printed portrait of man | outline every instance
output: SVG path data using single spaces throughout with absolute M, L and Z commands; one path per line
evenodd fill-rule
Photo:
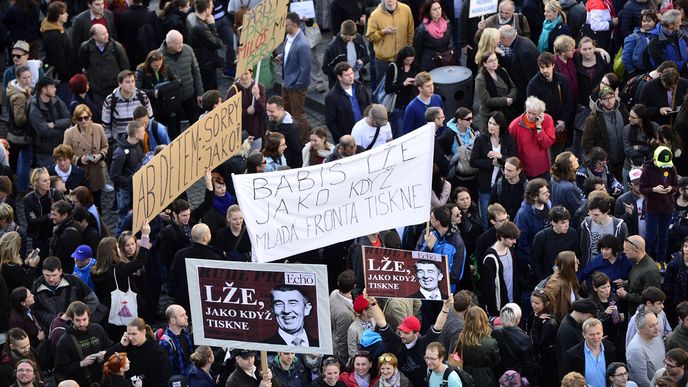
M 271 300 L 273 313 L 278 325 L 278 330 L 273 336 L 266 340 L 267 343 L 303 347 L 319 347 L 318 338 L 308 335 L 305 329 L 305 321 L 312 311 L 315 312 L 306 292 L 297 286 L 289 285 L 279 285 L 271 290 Z
M 442 292 L 439 287 L 443 277 L 442 271 L 436 263 L 426 260 L 420 260 L 415 263 L 416 275 L 420 288 L 417 292 L 410 296 L 413 298 L 419 298 L 431 300 L 442 300 L 448 296 Z

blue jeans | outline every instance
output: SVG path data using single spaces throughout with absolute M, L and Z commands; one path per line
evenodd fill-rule
M 654 253 L 654 257 L 657 262 L 667 262 L 668 236 L 669 225 L 671 224 L 671 214 L 655 214 L 647 212 L 646 217 L 646 239 L 647 253 L 652 256 Z
M 131 209 L 131 198 L 129 190 L 125 189 L 117 188 L 116 191 L 117 204 L 118 210 L 118 214 L 120 219 L 124 218 L 128 213 L 129 209 Z
M 403 133 L 404 123 L 404 119 L 405 111 L 395 107 L 391 114 L 390 123 L 394 139 L 401 137 Z
M 484 231 L 488 229 L 488 214 L 487 210 L 489 205 L 490 193 L 485 193 L 479 192 L 479 207 Z
M 32 145 L 20 145 L 22 146 L 15 145 L 14 150 L 18 152 L 17 173 L 17 188 L 19 192 L 24 193 L 29 191 L 29 179 L 31 166 L 33 159 L 33 152 Z
M 225 16 L 215 21 L 215 25 L 218 32 L 219 36 L 222 41 L 226 46 L 225 62 L 223 69 L 226 69 L 235 67 L 234 60 L 235 53 L 234 48 L 234 35 L 231 24 L 227 16 Z

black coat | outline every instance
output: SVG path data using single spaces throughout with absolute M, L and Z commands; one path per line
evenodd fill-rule
M 192 14 L 191 19 L 196 19 L 192 22 L 188 22 L 190 27 L 189 34 L 189 44 L 193 49 L 200 70 L 212 70 L 220 66 L 220 60 L 218 56 L 217 50 L 222 47 L 222 42 L 220 38 L 215 24 L 209 24 Z
M 591 78 L 582 63 L 583 58 L 582 55 L 576 55 L 573 59 L 577 70 L 578 92 L 578 103 L 584 106 L 588 106 L 590 96 L 594 88 L 596 88 L 600 83 L 605 74 L 612 71 L 612 67 L 610 63 L 605 61 L 599 53 L 595 53 L 596 61 L 594 68 L 594 76 Z
M 167 385 L 167 382 L 171 375 L 171 366 L 168 358 L 162 347 L 157 344 L 154 340 L 148 338 L 145 342 L 139 346 L 134 346 L 130 344 L 124 347 L 119 343 L 114 346 L 105 356 L 110 356 L 115 352 L 126 352 L 127 356 L 131 363 L 130 368 L 125 374 L 125 377 L 130 378 L 138 375 L 143 380 L 143 387 L 158 387 Z
M 482 264 L 482 270 L 480 274 L 481 291 L 480 306 L 484 308 L 489 316 L 499 316 L 501 308 L 509 302 L 508 297 L 507 286 L 505 282 L 504 266 L 500 261 L 498 270 L 495 264 L 495 260 L 491 257 L 486 259 L 486 255 L 493 254 L 499 263 L 499 256 L 493 247 L 489 247 L 481 257 L 477 257 Z M 512 278 L 514 302 L 518 302 L 517 295 L 520 294 L 520 288 L 518 283 L 519 273 L 518 263 L 516 257 L 515 251 L 511 250 L 512 262 Z M 501 303 L 497 305 L 497 298 L 495 280 L 498 277 L 500 284 L 500 297 Z
M 91 38 L 90 29 L 92 25 L 91 22 L 91 17 L 90 10 L 87 9 L 79 14 L 72 20 L 71 39 L 71 43 L 72 51 L 75 56 L 78 55 L 81 44 Z M 108 32 L 111 40 L 117 40 L 117 30 L 113 13 L 109 9 L 104 9 L 104 17 L 108 25 Z
M 563 377 L 562 369 L 566 351 L 584 340 L 582 334 L 581 326 L 572 318 L 570 314 L 567 314 L 562 320 L 557 331 L 556 348 L 557 364 L 558 362 L 560 371 L 559 373 L 560 377 Z
M 149 254 L 149 249 L 139 246 L 135 259 L 125 263 L 120 263 L 111 267 L 107 271 L 96 274 L 92 274 L 92 279 L 94 283 L 95 292 L 101 302 L 105 305 L 111 305 L 111 292 L 118 288 L 125 293 L 129 290 L 129 284 L 132 283 L 131 290 L 137 293 L 138 309 L 139 316 L 143 310 L 143 306 L 141 302 L 140 289 L 137 289 L 135 281 L 131 281 L 134 274 L 145 265 L 148 260 Z M 115 280 L 115 273 L 116 275 L 116 283 Z
M 429 33 L 425 24 L 422 22 L 416 30 L 413 40 L 413 46 L 416 51 L 416 62 L 419 64 L 422 71 L 429 71 L 437 67 L 432 59 L 436 54 L 445 52 L 450 49 L 451 27 L 448 23 L 447 29 L 444 34 L 440 39 L 433 38 Z
M 270 132 L 278 132 L 284 135 L 287 147 L 284 153 L 288 166 L 292 168 L 301 168 L 303 165 L 302 152 L 303 146 L 299 138 L 298 130 L 292 118 L 292 122 L 283 122 L 276 124 L 270 128 Z
M 72 165 L 71 172 L 67 179 L 65 183 L 66 188 L 71 191 L 77 187 L 82 186 L 87 187 L 88 185 L 86 178 L 85 173 L 81 168 L 75 165 Z M 48 168 L 49 176 L 57 176 L 56 167 L 57 166 L 53 165 Z
M 25 217 L 27 221 L 27 234 L 33 238 L 51 238 L 53 231 L 53 224 L 50 216 L 52 203 L 64 199 L 63 195 L 52 189 L 42 196 L 35 191 L 30 192 L 23 198 L 24 204 Z M 34 218 L 30 217 L 32 212 L 35 216 Z
M 610 152 L 608 132 L 603 114 L 599 109 L 598 104 L 596 107 L 585 120 L 581 142 L 581 145 L 587 154 L 594 147 L 601 147 L 609 156 Z M 629 114 L 627 108 L 622 103 L 617 102 L 619 111 L 623 120 L 623 125 L 626 126 L 629 122 Z
M 190 310 L 189 307 L 188 285 L 185 258 L 194 258 L 214 260 L 224 260 L 224 256 L 223 252 L 211 246 L 207 246 L 193 241 L 191 245 L 178 251 L 175 255 L 170 271 L 170 281 L 171 287 L 175 292 L 176 300 L 178 304 L 185 308 L 185 310 Z
M 577 372 L 585 376 L 585 356 L 584 349 L 585 341 L 582 341 L 565 352 L 564 361 L 562 365 L 564 375 L 570 372 Z M 605 361 L 605 368 L 615 361 L 615 356 L 616 348 L 613 343 L 607 340 L 603 340 Z
M 660 78 L 655 79 L 647 82 L 641 91 L 638 103 L 646 105 L 649 114 L 648 118 L 660 125 L 669 124 L 674 115 L 662 116 L 659 112 L 661 107 L 671 107 L 676 111 L 682 104 L 688 88 L 688 80 L 679 77 L 676 93 L 674 98 L 675 102 L 674 106 L 671 106 L 667 97 L 667 91 L 662 84 Z
M 329 85 L 330 89 L 334 86 L 337 80 L 335 73 L 334 68 L 339 62 L 347 62 L 347 43 L 343 41 L 340 34 L 338 34 L 327 47 L 323 61 L 322 70 L 328 77 Z M 356 58 L 362 60 L 364 65 L 370 62 L 370 56 L 366 44 L 361 35 L 357 34 L 354 39 L 353 42 L 356 53 Z M 347 3 L 355 4 L 355 2 L 346 0 Z M 339 24 L 336 28 L 339 29 Z
M 526 91 L 526 96 L 536 96 L 546 104 L 546 112 L 551 116 L 555 123 L 560 119 L 567 123 L 571 115 L 570 108 L 568 86 L 566 78 L 555 71 L 551 82 L 548 82 L 544 76 L 540 72 L 532 78 L 528 84 Z
M 501 375 L 508 370 L 516 370 L 522 377 L 525 376 L 532 385 L 539 385 L 539 370 L 534 358 L 533 345 L 528 335 L 518 327 L 503 327 L 492 330 L 492 337 L 496 339 L 498 343 L 501 359 L 500 363 L 496 366 L 496 375 Z
M 491 179 L 494 166 L 491 159 L 487 157 L 488 152 L 492 151 L 492 147 L 489 134 L 481 133 L 476 137 L 471 154 L 470 162 L 471 166 L 478 168 L 478 174 L 479 192 L 484 193 L 489 193 L 492 185 Z M 500 140 L 501 144 L 501 150 L 502 158 L 498 160 L 500 171 L 496 177 L 497 180 L 502 174 L 502 169 L 506 160 L 510 157 L 515 156 L 517 152 L 516 143 L 509 133 L 504 133 Z
M 62 270 L 66 273 L 72 273 L 74 266 L 74 260 L 71 256 L 78 246 L 83 243 L 83 238 L 79 226 L 70 218 L 69 218 L 55 228 L 50 243 L 50 249 L 51 255 L 58 257 L 60 259 L 62 266 Z
M 512 54 L 510 58 L 507 58 L 505 65 L 518 91 L 517 98 L 513 105 L 516 106 L 522 106 L 526 99 L 526 89 L 530 81 L 538 72 L 537 59 L 540 54 L 536 45 L 529 39 L 517 36 L 511 46 Z
M 334 142 L 338 143 L 341 136 L 350 134 L 353 127 L 356 123 L 353 113 L 352 105 L 348 95 L 341 86 L 338 81 L 330 90 L 325 98 L 326 120 L 328 128 L 332 134 Z M 367 106 L 370 104 L 370 99 L 363 85 L 359 82 L 355 82 L 354 86 L 355 95 L 359 105 L 362 114 Z
M 135 69 L 139 64 L 143 63 L 148 53 L 146 49 L 143 45 L 144 42 L 139 41 L 138 31 L 140 26 L 150 24 L 155 32 L 156 36 L 156 40 L 159 44 L 160 31 L 158 19 L 154 12 L 150 11 L 142 5 L 132 4 L 128 8 L 119 15 L 117 19 L 117 28 L 120 33 L 119 41 L 125 47 L 131 68 Z
M 56 74 L 58 79 L 63 82 L 68 82 L 72 76 L 80 71 L 77 61 L 75 56 L 71 54 L 72 50 L 71 44 L 67 34 L 56 29 L 43 32 L 43 46 L 45 50 L 45 64 L 50 65 L 55 67 Z

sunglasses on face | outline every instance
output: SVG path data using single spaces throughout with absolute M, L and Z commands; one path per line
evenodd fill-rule
M 81 116 L 77 118 L 79 120 L 77 121 L 84 122 L 90 120 L 91 116 Z

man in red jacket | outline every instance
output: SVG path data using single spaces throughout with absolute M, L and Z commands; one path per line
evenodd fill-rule
M 528 180 L 540 177 L 548 181 L 550 180 L 550 175 L 549 170 L 551 165 L 549 154 L 549 149 L 555 141 L 554 124 L 553 120 L 550 115 L 545 113 L 546 107 L 544 102 L 536 97 L 530 95 L 525 102 L 525 113 L 513 120 L 509 126 L 509 132 L 516 141 L 518 152 L 517 156 L 521 160 L 524 174 Z

